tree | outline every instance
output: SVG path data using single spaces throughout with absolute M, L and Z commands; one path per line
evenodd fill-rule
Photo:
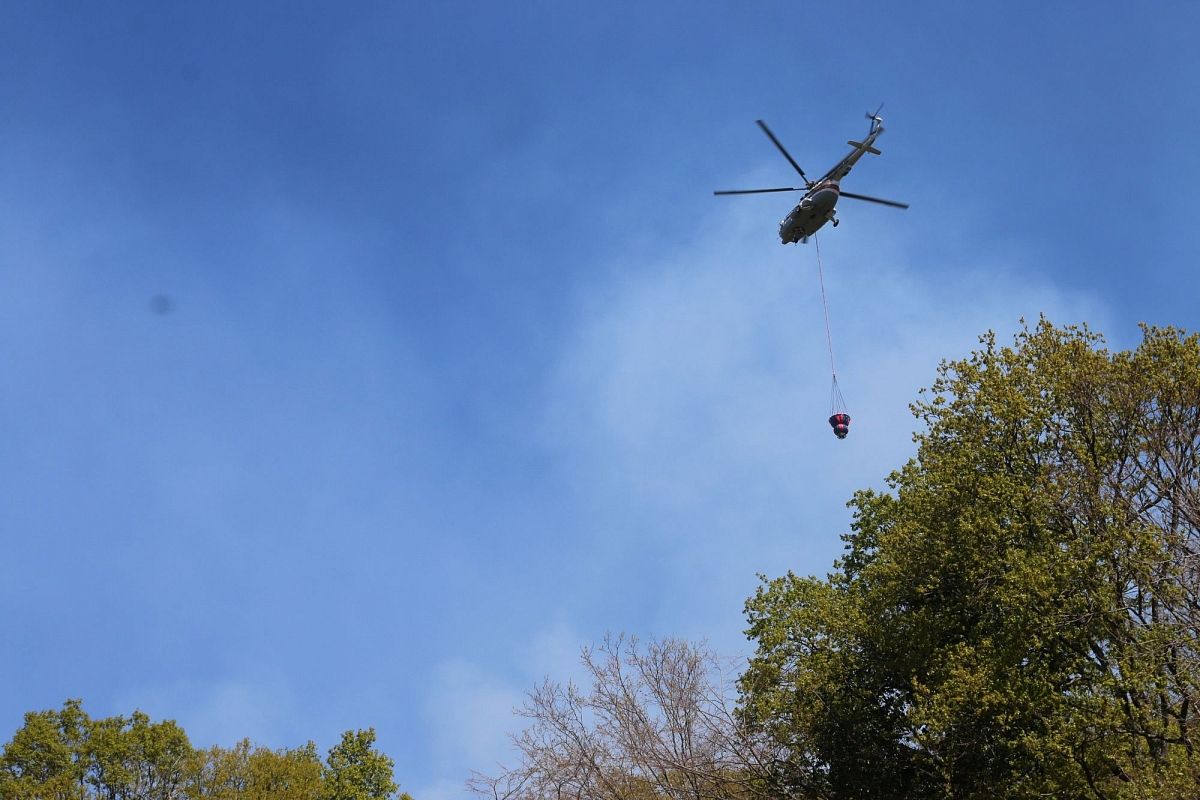
M 91 786 L 96 795 L 111 800 L 175 800 L 184 796 L 184 782 L 193 750 L 184 731 L 173 721 L 154 723 L 142 712 L 136 710 L 130 718 L 119 716 L 89 721 L 81 759 L 86 766 L 85 783 Z
M 915 437 L 918 455 L 889 477 L 890 492 L 861 491 L 850 502 L 855 514 L 845 553 L 826 580 L 788 576 L 766 582 L 747 604 L 750 634 L 758 651 L 742 679 L 743 719 L 787 751 L 773 772 L 781 788 L 794 796 L 829 798 L 1188 798 L 1200 795 L 1200 756 L 1195 755 L 1195 708 L 1200 697 L 1198 552 L 1200 529 L 1200 341 L 1179 331 L 1146 327 L 1138 349 L 1113 353 L 1087 328 L 1057 328 L 1044 320 L 1002 348 L 989 333 L 970 358 L 941 364 L 935 385 L 912 408 L 926 429 Z
M 85 768 L 82 753 L 82 746 L 88 721 L 78 701 L 68 701 L 61 712 L 47 711 L 26 713 L 22 727 L 0 753 L 0 797 L 13 800 L 75 800 L 85 796 Z
M 119 716 L 97 720 L 88 717 L 79 700 L 69 700 L 60 711 L 29 712 L 25 716 L 25 723 L 0 753 L 0 797 L 65 800 L 101 797 L 110 800 L 171 800 L 181 798 L 192 749 L 183 731 L 173 722 L 151 723 L 146 715 L 137 711 L 129 718 Z
M 249 740 L 243 740 L 230 749 L 215 747 L 196 753 L 188 795 L 192 799 L 227 800 L 317 800 L 321 796 L 323 766 L 314 744 L 310 742 L 301 748 L 274 750 L 253 746 Z
M 398 788 L 393 779 L 393 761 L 373 747 L 377 735 L 373 729 L 348 731 L 343 734 L 341 742 L 329 751 L 324 776 L 324 785 L 321 796 L 322 800 L 384 800 L 392 796 Z
M 173 721 L 153 722 L 140 710 L 127 717 L 89 718 L 79 700 L 68 700 L 60 711 L 27 712 L 22 726 L 0 752 L 0 800 L 387 800 L 396 792 L 391 759 L 374 749 L 375 731 L 344 732 L 340 744 L 330 750 L 327 764 L 323 764 L 312 741 L 300 748 L 274 750 L 255 746 L 245 739 L 232 748 L 193 749 L 183 729 Z M 398 800 L 412 800 L 405 793 Z
M 676 639 L 650 642 L 643 648 L 637 640 L 609 636 L 600 647 L 584 650 L 580 660 L 591 680 L 591 691 L 547 680 L 530 692 L 519 714 L 529 721 L 529 727 L 513 739 L 520 763 L 493 776 L 478 774 L 467 784 L 473 792 L 500 800 L 533 800 L 541 798 L 603 800 L 644 800 L 670 798 L 696 800 L 770 797 L 760 778 L 772 758 L 769 743 L 746 736 L 735 716 L 733 687 L 721 662 L 709 648 Z

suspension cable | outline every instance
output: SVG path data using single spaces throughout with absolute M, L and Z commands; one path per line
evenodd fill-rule
M 830 318 L 826 293 L 824 285 L 822 264 L 818 239 L 814 234 L 813 238 L 817 256 L 819 281 L 823 306 L 832 379 L 830 401 L 830 414 L 843 411 L 845 407 L 845 401 L 838 384 L 832 341 Z
M 823 271 L 818 238 L 814 234 L 813 239 L 815 245 L 818 265 L 818 271 L 820 287 L 824 313 L 827 341 L 833 379 L 836 385 L 836 369 L 834 359 L 829 312 L 823 277 Z

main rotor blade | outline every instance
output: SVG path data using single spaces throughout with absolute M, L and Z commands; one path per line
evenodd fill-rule
M 793 167 L 807 183 L 811 183 L 802 169 L 779 141 L 763 120 L 756 120 L 758 125 Z
M 904 209 L 910 208 L 908 204 L 863 195 L 840 191 L 839 193 L 841 197 L 846 197 L 854 199 L 872 202 L 899 208 Z
M 733 195 L 796 191 L 804 191 L 807 187 L 783 187 L 778 188 L 747 190 L 730 190 L 714 191 L 714 195 Z

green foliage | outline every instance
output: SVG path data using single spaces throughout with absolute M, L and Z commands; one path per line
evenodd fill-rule
M 188 765 L 193 751 L 185 733 L 172 720 L 153 724 L 143 712 L 135 711 L 131 718 L 117 717 L 86 721 L 79 762 L 84 769 L 84 783 L 92 788 L 96 795 L 111 798 L 127 798 L 168 799 L 182 796 Z
M 86 719 L 77 701 L 69 701 L 60 712 L 30 712 L 25 715 L 24 724 L 0 754 L 0 798 L 7 800 L 65 800 L 85 797 L 82 749 L 85 736 Z
M 274 798 L 293 800 L 318 800 L 322 790 L 322 765 L 314 744 L 310 743 L 301 748 L 277 750 L 253 747 L 248 740 L 243 740 L 229 750 L 217 747 L 196 753 L 187 798 L 209 798 L 216 800 L 270 800 Z
M 69 700 L 60 711 L 27 712 L 23 725 L 0 752 L 0 797 L 4 800 L 389 800 L 396 792 L 391 759 L 374 749 L 375 731 L 346 732 L 323 765 L 313 742 L 296 749 L 273 750 L 254 746 L 246 739 L 231 748 L 193 749 L 184 731 L 173 721 L 153 723 L 145 713 L 91 720 L 78 700 Z M 406 793 L 397 800 L 412 800 Z
M 374 749 L 375 735 L 374 729 L 344 732 L 341 742 L 330 750 L 328 755 L 321 800 L 382 800 L 391 796 L 397 789 L 392 777 L 393 763 L 391 759 Z
M 892 493 L 858 492 L 845 554 L 827 580 L 790 575 L 766 582 L 747 604 L 749 631 L 759 649 L 742 681 L 744 719 L 786 746 L 789 755 L 776 771 L 780 789 L 801 796 L 832 798 L 1179 798 L 1200 796 L 1200 758 L 1193 754 L 1196 701 L 1200 699 L 1198 551 L 1200 547 L 1200 340 L 1172 329 L 1147 328 L 1136 351 L 1112 353 L 1086 328 L 1057 329 L 1044 320 L 1003 348 L 989 334 L 970 358 L 942 364 L 936 383 L 912 408 L 924 425 L 916 457 L 889 478 Z

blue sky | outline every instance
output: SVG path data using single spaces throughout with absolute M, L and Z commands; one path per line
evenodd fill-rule
M 6 645 L 0 664 L 0 725 L 15 731 L 23 712 L 82 696 L 94 715 L 142 710 L 181 722 L 197 743 L 332 744 L 343 728 L 375 726 L 403 787 L 421 800 L 460 797 L 466 774 L 505 758 L 511 706 L 542 675 L 569 675 L 579 647 L 611 631 L 706 638 L 731 656 L 746 652 L 740 608 L 761 573 L 823 573 L 837 553 L 852 490 L 876 485 L 912 451 L 908 404 L 942 358 L 964 354 L 985 329 L 1012 332 L 1020 317 L 1089 322 L 1121 347 L 1136 342 L 1138 321 L 1196 328 L 1200 98 L 1195 3 L 811 4 L 783 3 L 305 3 L 111 4 L 7 2 L 0 11 L 0 585 Z M 909 212 L 844 201 L 841 227 L 820 234 L 841 379 L 855 425 L 844 443 L 827 429 L 828 370 L 813 248 L 779 246 L 775 230 L 792 197 L 713 198 L 712 189 L 790 184 L 796 177 L 752 123 L 764 117 L 810 174 L 821 174 L 867 129 L 862 113 L 885 100 L 886 132 L 845 188 L 911 202 Z

